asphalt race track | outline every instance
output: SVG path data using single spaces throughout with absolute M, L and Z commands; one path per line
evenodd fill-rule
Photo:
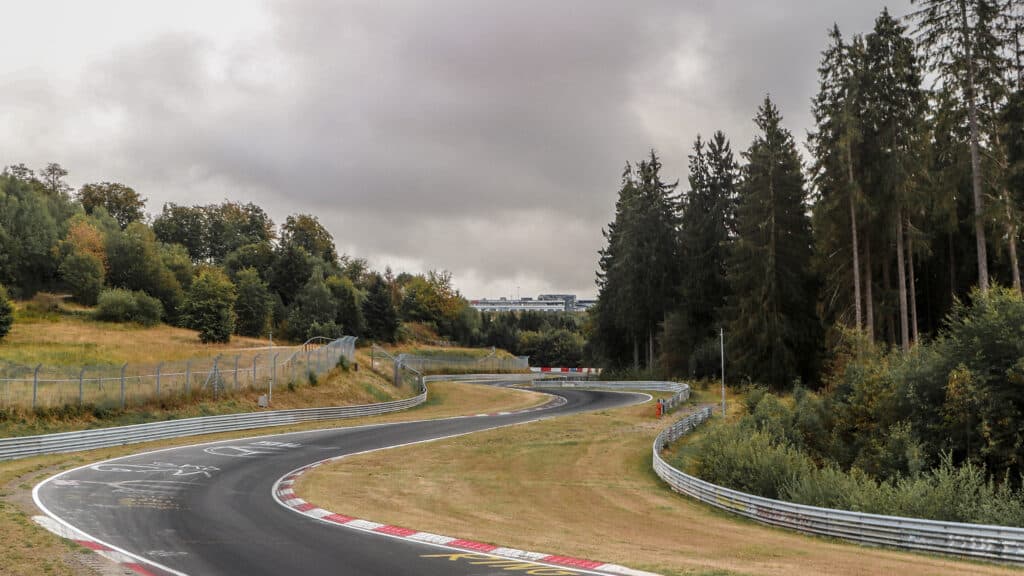
M 71 470 L 44 481 L 36 490 L 37 501 L 49 514 L 102 542 L 141 559 L 152 574 L 201 576 L 214 575 L 272 576 L 289 575 L 332 575 L 424 576 L 456 574 L 477 576 L 512 573 L 496 565 L 488 566 L 442 556 L 452 550 L 318 522 L 275 503 L 271 489 L 278 479 L 299 467 L 331 457 L 438 438 L 574 413 L 618 407 L 648 400 L 648 395 L 594 391 L 560 390 L 549 392 L 564 397 L 568 402 L 546 410 L 504 415 L 457 418 L 320 430 L 249 438 L 181 447 L 124 457 Z M 559 566 L 557 571 L 537 565 L 537 571 L 516 571 L 520 574 L 588 574 Z

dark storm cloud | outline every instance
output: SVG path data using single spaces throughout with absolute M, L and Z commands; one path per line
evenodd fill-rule
M 843 2 L 484 2 L 470 0 L 459 2 L 281 2 L 272 5 L 268 32 L 227 47 L 207 35 L 173 30 L 84 64 L 81 83 L 58 99 L 71 103 L 61 112 L 100 115 L 113 127 L 100 143 L 65 142 L 62 146 L 35 145 L 39 164 L 54 158 L 97 178 L 123 180 L 141 189 L 155 212 L 163 202 L 208 202 L 226 197 L 259 202 L 279 220 L 296 210 L 317 214 L 335 235 L 340 247 L 376 262 L 449 269 L 470 297 L 518 285 L 538 290 L 591 292 L 601 227 L 611 218 L 619 175 L 625 161 L 639 159 L 653 146 L 662 154 L 668 178 L 685 180 L 685 157 L 695 134 L 725 129 L 738 153 L 750 141 L 753 111 L 768 91 L 778 103 L 799 142 L 803 138 L 826 29 L 836 20 L 846 32 L 867 31 L 881 5 Z M 17 92 L 0 95 L 0 104 L 29 106 Z M 61 122 L 59 117 L 33 116 L 45 129 Z

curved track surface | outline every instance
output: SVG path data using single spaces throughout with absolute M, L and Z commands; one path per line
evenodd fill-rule
M 197 576 L 216 575 L 350 575 L 425 576 L 446 574 L 483 575 L 511 573 L 503 569 L 440 557 L 447 549 L 317 522 L 283 507 L 272 499 L 273 483 L 295 469 L 326 458 L 451 436 L 573 413 L 617 407 L 650 399 L 647 395 L 571 390 L 552 391 L 568 401 L 546 410 L 485 417 L 468 417 L 310 431 L 257 437 L 167 449 L 115 459 L 62 473 L 41 483 L 35 490 L 37 502 L 50 516 L 141 560 L 150 573 Z M 537 570 L 516 573 L 555 574 L 553 570 L 537 565 Z M 558 568 L 557 574 L 588 573 Z

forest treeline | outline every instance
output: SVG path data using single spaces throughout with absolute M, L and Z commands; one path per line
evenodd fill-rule
M 815 125 L 806 136 L 804 154 L 769 96 L 756 111 L 754 140 L 737 156 L 722 131 L 694 141 L 685 191 L 666 179 L 656 153 L 624 168 L 614 221 L 607 227 L 598 270 L 599 299 L 592 321 L 591 349 L 620 371 L 645 370 L 669 377 L 719 376 L 719 330 L 724 328 L 726 377 L 749 390 L 747 413 L 738 422 L 713 426 L 700 440 L 695 470 L 708 480 L 770 497 L 865 511 L 964 521 L 1024 525 L 1024 377 L 1024 313 L 1018 252 L 1024 199 L 1024 2 L 997 0 L 920 0 L 902 21 L 883 9 L 867 33 L 844 35 L 837 24 L 825 34 L 812 110 Z
M 76 191 L 66 183 L 67 171 L 53 162 L 37 173 L 23 165 L 8 166 L 0 176 L 0 281 L 15 298 L 26 299 L 41 291 L 69 294 L 79 304 L 96 307 L 97 319 L 151 324 L 161 322 L 195 328 L 206 341 L 225 341 L 235 334 L 302 341 L 313 335 L 336 336 L 345 332 L 391 342 L 398 336 L 401 315 L 422 317 L 423 308 L 428 306 L 447 331 L 457 331 L 458 315 L 465 306 L 445 274 L 394 277 L 370 270 L 365 260 L 338 255 L 332 237 L 314 215 L 292 214 L 278 227 L 260 206 L 233 202 L 192 206 L 165 204 L 160 213 L 149 219 L 145 212 L 145 199 L 128 185 L 108 182 L 86 184 Z
M 841 326 L 863 331 L 870 339 L 906 350 L 936 334 L 955 302 L 967 299 L 974 285 L 984 294 L 995 283 L 1021 289 L 1018 249 L 1024 194 L 1024 107 L 1021 52 L 1022 3 L 991 0 L 928 0 L 915 3 L 915 11 L 902 21 L 884 9 L 866 34 L 844 35 L 837 25 L 827 32 L 819 69 L 819 90 L 811 102 L 815 125 L 803 145 L 785 128 L 781 112 L 768 96 L 757 110 L 755 139 L 738 155 L 722 131 L 694 140 L 685 187 L 667 180 L 656 152 L 624 168 L 613 222 L 606 228 L 598 275 L 599 301 L 592 319 L 592 350 L 612 368 L 647 368 L 674 376 L 710 376 L 718 373 L 718 331 L 724 327 L 730 378 L 784 389 L 798 380 L 815 386 Z
M 80 305 L 93 306 L 96 320 L 150 324 L 162 322 L 198 329 L 204 341 L 227 341 L 233 334 L 301 341 L 313 336 L 355 335 L 367 340 L 390 342 L 411 339 L 452 342 L 472 346 L 497 346 L 554 365 L 579 366 L 584 348 L 578 315 L 480 314 L 453 286 L 450 272 L 416 274 L 373 271 L 364 259 L 338 253 L 334 239 L 317 217 L 306 214 L 289 215 L 279 227 L 257 204 L 232 202 L 191 206 L 166 203 L 157 214 L 147 216 L 145 199 L 129 185 L 111 182 L 89 183 L 74 191 L 67 183 L 67 171 L 53 162 L 37 172 L 21 164 L 6 167 L 0 177 L 0 338 L 10 330 L 14 315 L 5 295 L 27 300 L 40 291 L 67 294 Z

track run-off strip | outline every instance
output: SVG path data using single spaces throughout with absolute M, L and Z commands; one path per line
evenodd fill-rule
M 296 469 L 277 480 L 272 489 L 273 498 L 280 505 L 305 516 L 326 523 L 400 539 L 429 544 L 453 550 L 454 554 L 429 555 L 435 558 L 446 558 L 451 561 L 466 561 L 472 564 L 504 568 L 508 570 L 522 569 L 528 574 L 539 576 L 568 576 L 581 573 L 594 574 L 610 574 L 626 576 L 660 576 L 654 573 L 642 571 L 615 564 L 561 555 L 528 551 L 466 539 L 448 536 L 356 518 L 324 509 L 297 496 L 293 489 L 295 483 L 303 474 L 322 465 L 339 461 L 352 456 L 459 437 L 476 432 L 471 432 L 402 444 L 325 459 Z M 552 572 L 536 568 L 537 564 L 552 567 Z M 538 420 L 531 420 L 514 425 L 529 424 Z M 562 571 L 561 568 L 569 568 L 574 571 Z

